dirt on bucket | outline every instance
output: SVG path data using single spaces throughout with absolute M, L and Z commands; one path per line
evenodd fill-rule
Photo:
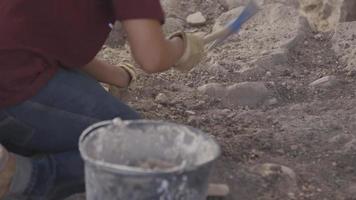
M 139 161 L 139 162 L 134 164 L 130 164 L 130 166 L 135 167 L 139 167 L 139 168 L 151 170 L 156 171 L 160 171 L 169 169 L 173 168 L 177 166 L 175 163 L 167 161 L 152 159 L 148 159 L 144 161 Z

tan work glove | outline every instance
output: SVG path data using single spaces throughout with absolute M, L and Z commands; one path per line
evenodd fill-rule
M 119 95 L 117 94 L 123 93 L 128 90 L 126 89 L 131 86 L 135 81 L 137 78 L 137 73 L 134 66 L 130 64 L 127 62 L 123 62 L 118 65 L 118 67 L 122 67 L 129 75 L 130 76 L 130 80 L 128 84 L 127 88 L 120 88 L 116 86 L 112 85 L 109 85 L 108 91 L 110 92 L 108 93 Z
M 200 62 L 203 58 L 205 54 L 204 49 L 205 44 L 204 43 L 203 38 L 193 34 L 181 32 L 173 34 L 169 38 L 171 39 L 175 37 L 179 37 L 183 40 L 184 44 L 184 51 L 183 55 L 175 65 L 174 68 L 179 71 L 184 72 L 188 72 L 198 64 L 200 63 Z
M 129 75 L 130 76 L 130 80 L 128 85 L 130 86 L 136 79 L 137 77 L 137 73 L 134 66 L 128 63 L 129 62 L 125 62 L 118 65 L 123 68 Z

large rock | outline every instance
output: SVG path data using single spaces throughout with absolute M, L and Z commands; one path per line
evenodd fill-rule
M 255 67 L 267 67 L 287 64 L 290 51 L 289 50 L 295 46 L 295 44 L 303 40 L 308 27 L 305 20 L 300 16 L 298 11 L 296 8 L 277 3 L 266 4 L 260 12 L 255 16 L 241 29 L 239 33 L 231 36 L 221 47 L 222 48 L 209 53 L 209 57 L 211 57 L 211 63 L 218 62 L 222 56 L 229 61 L 230 69 L 236 72 L 242 72 Z M 230 22 L 240 15 L 244 7 L 238 7 L 223 14 L 218 18 L 216 20 L 213 30 L 216 31 Z
M 266 163 L 258 165 L 257 165 L 252 168 L 252 172 L 253 171 L 258 174 L 264 178 L 268 185 L 274 189 L 274 191 L 277 191 L 282 194 L 286 194 L 284 195 L 289 198 L 294 199 L 298 190 L 297 185 L 297 176 L 293 169 L 289 168 L 289 167 L 277 164 L 271 163 Z
M 223 100 L 225 103 L 231 106 L 245 106 L 254 107 L 262 103 L 267 100 L 270 95 L 270 92 L 262 82 L 242 82 L 244 83 L 240 83 L 227 87 L 225 97 Z
M 218 83 L 208 83 L 198 88 L 198 91 L 202 92 L 214 98 L 224 98 L 226 94 L 226 88 L 222 85 Z
M 233 108 L 239 106 L 244 106 L 255 107 L 265 102 L 271 95 L 271 93 L 262 82 L 242 82 L 244 83 L 239 83 L 226 87 L 218 83 L 210 83 L 202 86 L 198 88 L 198 91 L 202 92 L 214 98 L 221 99 L 224 104 L 229 107 Z
M 333 44 L 333 48 L 336 53 L 340 58 L 341 60 L 345 65 L 347 70 L 354 71 L 356 70 L 356 22 L 343 22 L 345 23 L 340 23 L 336 30 L 332 40 Z

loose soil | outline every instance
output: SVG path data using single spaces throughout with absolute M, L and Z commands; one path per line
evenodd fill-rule
M 355 74 L 344 69 L 345 63 L 341 63 L 332 48 L 332 32 L 320 33 L 307 31 L 304 38 L 293 45 L 289 50 L 287 62 L 270 68 L 251 70 L 247 73 L 234 70 L 234 62 L 249 62 L 244 60 L 239 60 L 239 39 L 231 40 L 213 53 L 212 57 L 220 57 L 220 63 L 228 73 L 221 73 L 210 70 L 209 57 L 199 66 L 186 75 L 172 70 L 159 74 L 149 75 L 139 71 L 138 81 L 126 91 L 115 92 L 116 96 L 140 112 L 144 118 L 170 121 L 196 127 L 216 138 L 224 151 L 216 164 L 212 174 L 211 182 L 228 184 L 232 192 L 226 200 L 284 200 L 288 199 L 313 200 L 351 200 L 356 198 L 356 102 L 355 98 L 356 84 Z M 255 107 L 228 106 L 218 97 L 212 97 L 197 91 L 198 87 L 211 82 L 228 85 L 247 81 L 263 81 L 268 87 L 276 100 L 273 104 L 262 104 Z M 210 31 L 216 17 L 227 11 L 227 7 L 219 1 L 177 0 L 179 5 L 173 14 L 169 13 L 169 17 L 174 17 L 181 21 L 189 14 L 199 11 L 207 15 L 208 22 L 202 27 L 190 27 L 184 23 L 186 30 L 200 31 Z M 126 46 L 119 46 L 114 52 L 105 47 L 98 56 L 118 65 L 122 59 L 130 57 Z M 311 82 L 328 75 L 337 76 L 338 83 L 328 87 L 309 87 Z M 232 63 L 227 56 L 234 46 L 237 54 Z M 162 92 L 169 98 L 165 101 L 156 101 L 156 96 Z M 274 165 L 263 165 L 270 162 Z M 291 7 L 296 4 L 291 1 Z M 259 51 L 253 48 L 249 51 Z

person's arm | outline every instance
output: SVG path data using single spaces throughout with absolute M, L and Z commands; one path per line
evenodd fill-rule
M 131 77 L 129 75 L 122 67 L 115 66 L 97 59 L 94 59 L 89 63 L 81 68 L 82 71 L 88 74 L 97 80 L 101 82 L 105 83 L 119 87 L 127 87 L 130 82 Z
M 171 39 L 166 39 L 161 27 L 159 21 L 151 19 L 132 19 L 123 21 L 123 26 L 127 33 L 128 37 L 128 41 L 130 45 L 132 52 L 134 58 L 144 71 L 151 73 L 159 72 L 167 70 L 175 65 L 182 56 L 185 49 L 185 45 L 182 39 L 178 37 L 175 37 Z

